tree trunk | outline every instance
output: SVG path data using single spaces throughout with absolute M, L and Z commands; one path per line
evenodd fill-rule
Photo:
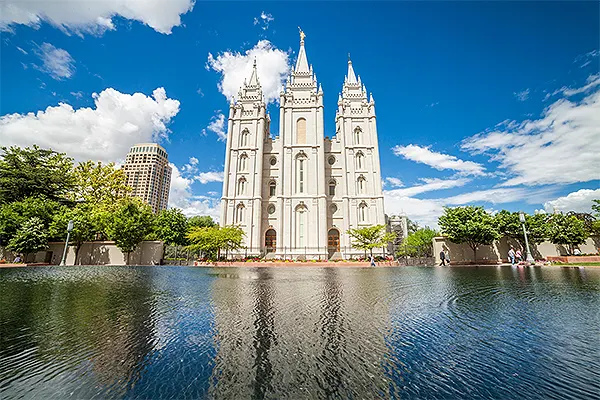
M 474 252 L 474 257 L 473 262 L 476 263 L 477 259 L 477 246 L 471 246 Z
M 127 252 L 126 266 L 127 265 L 129 265 L 130 257 L 130 252 Z
M 78 262 L 78 255 L 80 250 L 82 246 L 82 244 L 76 244 L 75 252 L 75 256 L 74 265 L 79 265 Z

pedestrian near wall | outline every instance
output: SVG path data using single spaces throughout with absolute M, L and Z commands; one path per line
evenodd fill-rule
M 441 261 L 439 265 L 441 266 L 445 266 L 446 264 L 445 265 L 446 260 L 446 256 L 444 250 L 441 250 L 440 255 L 440 257 Z
M 508 257 L 510 261 L 512 266 L 516 265 L 515 264 L 515 258 L 516 254 L 514 249 L 512 245 L 508 252 Z

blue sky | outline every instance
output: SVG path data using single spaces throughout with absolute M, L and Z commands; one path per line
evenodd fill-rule
M 476 204 L 491 210 L 589 210 L 592 198 L 600 198 L 600 147 L 599 4 L 595 2 L 389 2 L 374 3 L 314 2 L 213 2 L 192 4 L 189 0 L 151 1 L 154 6 L 129 0 L 91 3 L 92 7 L 52 0 L 30 4 L 9 0 L 0 18 L 0 145 L 40 145 L 64 151 L 79 160 L 121 161 L 132 143 L 154 140 L 163 144 L 176 168 L 170 202 L 190 214 L 218 215 L 225 147 L 222 113 L 256 56 L 261 83 L 270 87 L 272 134 L 278 131 L 277 91 L 299 48 L 298 25 L 305 31 L 307 55 L 325 92 L 325 135 L 333 134 L 336 102 L 346 72 L 348 52 L 358 73 L 375 99 L 387 214 L 403 212 L 423 224 L 434 225 L 444 205 Z

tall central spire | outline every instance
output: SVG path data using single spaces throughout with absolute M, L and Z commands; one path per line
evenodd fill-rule
M 304 40 L 306 36 L 304 32 L 299 27 L 300 37 L 300 48 L 297 61 L 296 63 L 295 72 L 303 72 L 308 73 L 310 72 L 305 49 L 304 46 Z
M 357 82 L 356 76 L 354 71 L 353 69 L 352 62 L 350 58 L 350 54 L 348 54 L 348 64 L 347 83 L 349 83 L 356 84 Z

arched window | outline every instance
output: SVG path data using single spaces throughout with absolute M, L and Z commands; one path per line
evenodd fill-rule
M 276 185 L 275 181 L 271 181 L 269 184 L 269 195 L 270 197 L 274 197 L 276 194 Z
M 296 193 L 305 193 L 305 180 L 307 176 L 307 157 L 302 151 L 296 158 Z
M 304 205 L 299 205 L 296 209 L 296 247 L 304 247 L 306 244 L 306 238 L 307 210 Z
M 248 156 L 244 153 L 240 158 L 239 163 L 239 171 L 246 171 L 247 169 Z
M 248 141 L 249 131 L 246 129 L 244 129 L 241 134 L 240 139 L 240 147 L 247 147 L 248 145 Z
M 362 223 L 366 222 L 367 220 L 367 204 L 364 202 L 363 202 L 359 205 L 358 210 L 358 221 Z
M 355 132 L 355 144 L 361 144 L 362 140 L 362 131 L 360 127 L 357 127 L 354 132 Z
M 364 157 L 363 153 L 359 151 L 356 155 L 356 165 L 358 170 L 362 170 L 364 167 Z
M 306 119 L 302 118 L 297 119 L 296 130 L 296 143 L 299 144 L 305 144 L 306 142 Z
M 334 196 L 335 195 L 336 185 L 336 181 L 334 180 L 330 180 L 329 183 L 329 194 L 330 196 Z
M 360 194 L 364 194 L 365 190 L 365 185 L 366 187 L 365 181 L 366 181 L 364 177 L 362 175 L 358 178 L 357 183 L 357 193 Z
M 243 177 L 238 180 L 238 195 L 242 195 L 245 194 L 246 188 L 246 181 Z
M 244 214 L 245 208 L 243 204 L 239 204 L 236 209 L 236 217 L 235 219 L 236 223 L 240 224 L 243 223 L 244 218 Z

